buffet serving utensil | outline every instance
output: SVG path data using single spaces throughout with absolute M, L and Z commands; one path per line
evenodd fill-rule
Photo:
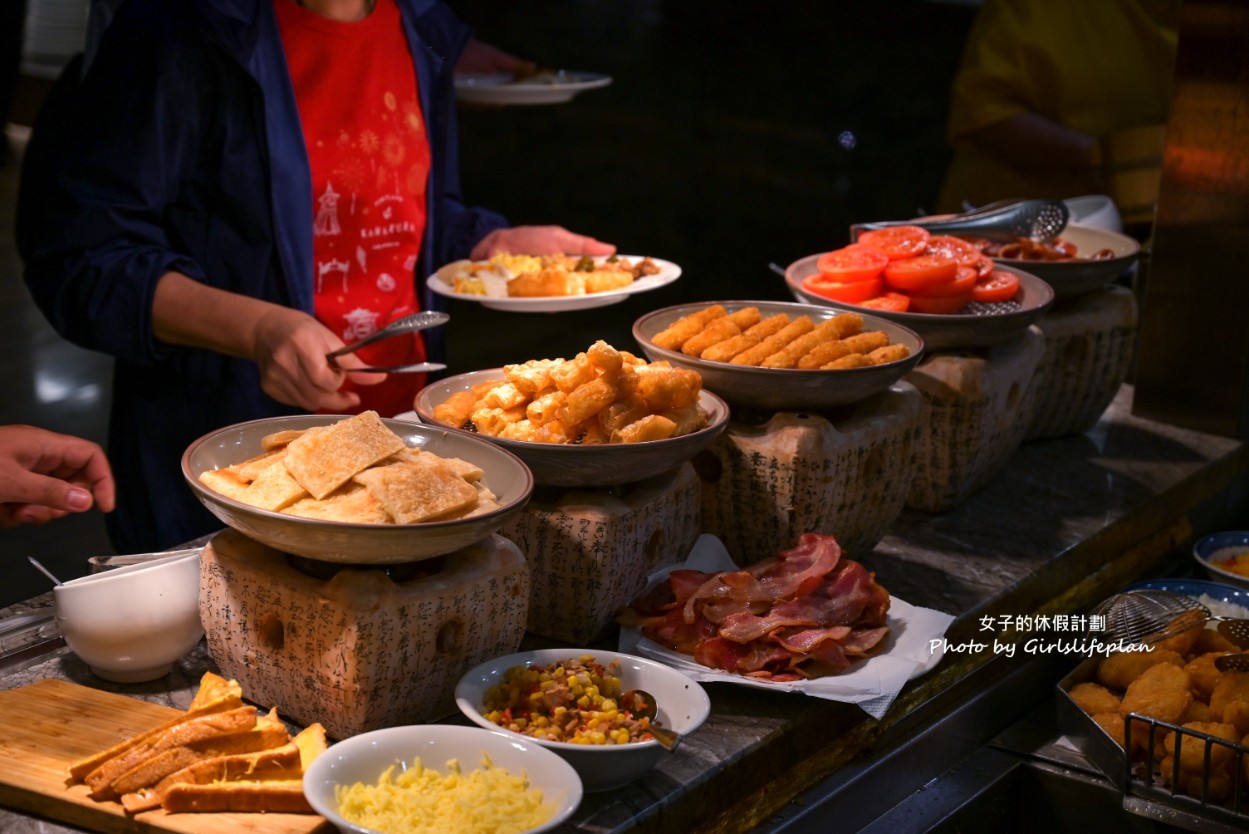
M 682 739 L 681 735 L 667 728 L 658 726 L 653 723 L 657 715 L 657 703 L 655 697 L 649 692 L 639 689 L 630 689 L 621 694 L 620 704 L 630 711 L 637 718 L 645 718 L 652 722 L 648 730 L 658 743 L 668 751 L 674 751 Z
M 1217 631 L 1232 643 L 1243 649 L 1249 649 L 1249 620 L 1216 615 L 1206 606 L 1191 596 L 1174 592 L 1156 589 L 1135 589 L 1116 594 L 1103 601 L 1090 612 L 1090 616 L 1102 616 L 1105 620 L 1105 634 L 1111 639 L 1131 643 L 1151 643 L 1166 639 L 1210 622 L 1218 622 Z
M 450 315 L 437 311 L 422 311 L 394 321 L 362 339 L 326 354 L 326 358 L 331 367 L 338 368 L 337 357 L 352 353 L 364 347 L 386 339 L 442 325 L 449 321 Z M 444 370 L 446 366 L 439 363 L 423 362 L 399 366 L 347 369 L 353 372 L 416 373 Z
M 997 240 L 1013 240 L 1020 237 L 1028 238 L 1037 242 L 1047 242 L 1057 237 L 1065 228 L 1070 217 L 1069 207 L 1060 200 L 1029 199 L 1025 200 L 1002 201 L 971 211 L 953 215 L 900 221 L 882 221 L 851 225 L 851 239 L 856 240 L 861 232 L 905 225 L 919 226 L 935 234 L 961 234 Z
M 60 580 L 48 569 L 44 566 L 34 557 L 28 555 L 29 562 L 40 572 L 53 582 L 56 587 L 65 584 Z

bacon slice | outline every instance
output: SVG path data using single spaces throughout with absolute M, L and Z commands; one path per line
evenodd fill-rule
M 691 570 L 674 570 L 668 580 L 645 594 L 620 613 L 619 623 L 639 627 L 649 639 L 692 656 L 705 665 L 734 673 L 780 681 L 836 674 L 877 650 L 889 633 L 886 619 L 891 597 L 862 564 L 845 558 L 834 537 L 810 533 L 803 535 L 796 546 L 749 568 L 712 574 Z

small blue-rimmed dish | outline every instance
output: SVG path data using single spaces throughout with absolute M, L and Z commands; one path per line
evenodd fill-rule
M 1249 531 L 1227 531 L 1210 534 L 1198 540 L 1193 546 L 1192 553 L 1195 560 L 1213 580 L 1229 583 L 1242 588 L 1249 588 L 1249 574 L 1237 573 L 1218 564 L 1239 554 L 1249 554 Z

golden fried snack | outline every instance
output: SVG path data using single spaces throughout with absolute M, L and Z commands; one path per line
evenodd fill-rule
M 1085 682 L 1073 686 L 1068 693 L 1071 698 L 1082 710 L 1091 715 L 1102 713 L 1117 713 L 1119 709 L 1121 698 L 1102 685 L 1092 682 Z
M 681 352 L 691 356 L 700 356 L 707 349 L 713 345 L 740 335 L 745 330 L 760 322 L 761 316 L 757 307 L 745 307 L 730 314 L 714 319 L 699 333 L 687 340 L 681 347 Z
M 617 399 L 616 387 L 604 375 L 595 378 L 579 386 L 567 395 L 566 402 L 556 416 L 566 425 L 576 425 L 588 420 Z
M 1215 667 L 1215 660 L 1227 652 L 1208 652 L 1195 657 L 1186 664 L 1184 668 L 1190 676 L 1194 693 L 1200 699 L 1208 703 L 1212 692 L 1222 673 Z
M 758 365 L 769 356 L 778 351 L 800 336 L 813 330 L 815 326 L 809 316 L 803 315 L 786 324 L 782 329 L 775 334 L 763 340 L 757 345 L 735 356 L 730 360 L 732 364 L 747 365 Z
M 1179 629 L 1186 629 L 1173 636 L 1153 643 L 1155 649 L 1169 650 L 1177 652 L 1182 655 L 1190 653 L 1199 636 L 1199 629 L 1204 628 L 1207 618 L 1204 612 L 1192 610 L 1178 616 L 1169 623 L 1168 630 Z
M 478 399 L 476 395 L 470 391 L 461 391 L 453 393 L 447 400 L 434 407 L 434 419 L 449 425 L 460 427 L 469 421 L 470 415 L 475 408 Z
M 533 399 L 526 407 L 526 419 L 536 425 L 542 425 L 555 420 L 563 409 L 569 396 L 560 390 L 551 390 Z
M 1230 724 L 1237 728 L 1238 735 L 1249 733 L 1249 700 L 1233 700 L 1224 705 L 1220 716 L 1213 716 L 1214 709 L 1208 710 L 1212 715 L 1211 720 L 1220 720 L 1224 723 Z
M 1193 653 L 1200 654 L 1215 652 L 1227 653 L 1240 651 L 1239 647 L 1212 628 L 1204 628 L 1197 631 L 1197 636 L 1192 649 Z
M 1120 705 L 1120 714 L 1124 716 L 1134 713 L 1170 723 L 1177 723 L 1193 700 L 1190 677 L 1179 665 L 1164 662 L 1152 666 L 1144 671 L 1128 686 Z M 1142 723 L 1139 727 L 1133 726 L 1134 738 L 1139 732 L 1141 742 L 1148 736 L 1148 727 Z
M 910 351 L 905 345 L 897 344 L 890 344 L 873 350 L 867 355 L 874 365 L 880 365 L 905 359 L 910 355 Z
M 620 269 L 616 270 L 604 269 L 598 269 L 584 274 L 584 292 L 589 293 L 597 293 L 621 289 L 632 284 L 634 280 L 634 276 L 631 270 Z
M 761 365 L 767 368 L 796 368 L 801 358 L 822 342 L 840 339 L 839 334 L 842 328 L 838 323 L 839 316 L 817 324 L 811 331 L 796 338 L 787 345 L 764 359 Z
M 520 391 L 530 396 L 550 386 L 550 371 L 557 364 L 556 360 L 545 359 L 543 360 L 531 360 L 521 364 L 510 364 L 503 367 L 504 373 L 508 380 Z M 480 392 L 474 390 L 472 395 L 476 400 L 498 383 L 490 383 Z
M 1187 734 L 1177 741 L 1178 733 L 1171 732 L 1164 739 L 1165 755 L 1161 762 L 1160 771 L 1164 784 L 1171 785 L 1176 774 L 1176 749 L 1178 744 L 1179 774 L 1174 783 L 1187 793 L 1199 797 L 1203 795 L 1203 787 L 1208 790 L 1207 798 L 1216 801 L 1223 801 L 1231 797 L 1234 762 L 1234 750 L 1230 747 Z M 1193 722 L 1182 725 L 1184 728 L 1235 743 L 1240 736 L 1231 724 L 1209 722 Z
M 852 353 L 850 347 L 840 340 L 824 342 L 816 346 L 798 360 L 798 369 L 822 369 L 827 365 Z
M 1091 719 L 1107 733 L 1121 747 L 1125 747 L 1125 724 L 1124 717 L 1120 715 L 1117 711 L 1092 714 Z
M 1249 701 L 1249 672 L 1224 672 L 1220 676 L 1213 689 L 1210 696 L 1210 707 L 1216 714 L 1221 715 L 1226 707 L 1236 701 Z
M 1218 718 L 1209 707 L 1207 703 L 1194 698 L 1179 720 L 1180 723 L 1205 722 L 1216 721 Z
M 590 359 L 587 353 L 580 353 L 574 359 L 563 362 L 552 368 L 550 372 L 550 381 L 557 388 L 566 394 L 570 393 L 578 387 L 596 378 L 599 370 Z
M 829 370 L 838 370 L 868 367 L 873 365 L 872 359 L 862 353 L 852 352 L 823 366 L 822 369 Z
M 666 439 L 673 435 L 677 427 L 673 421 L 661 415 L 652 414 L 631 423 L 611 434 L 610 443 L 634 443 Z
M 654 413 L 659 413 L 673 409 L 686 407 L 697 402 L 702 382 L 701 377 L 696 371 L 674 368 L 657 362 L 650 365 L 636 367 L 635 372 L 637 379 L 637 393 Z
M 711 345 L 700 354 L 700 358 L 712 361 L 728 362 L 735 356 L 757 345 L 762 341 L 778 332 L 789 323 L 789 317 L 785 314 L 775 314 L 748 328 L 740 334 L 724 341 Z
M 1138 677 L 1149 668 L 1160 663 L 1167 663 L 1177 666 L 1182 666 L 1184 661 L 1182 656 L 1172 651 L 1139 651 L 1135 652 L 1119 652 L 1111 655 L 1100 662 L 1097 672 L 1097 681 L 1112 689 L 1125 689 Z
M 854 353 L 868 354 L 875 349 L 887 346 L 889 342 L 889 336 L 882 331 L 867 331 L 842 339 L 843 343 Z
M 513 383 L 509 382 L 490 389 L 482 396 L 479 402 L 480 406 L 505 410 L 512 409 L 526 402 L 529 397 Z
M 679 319 L 655 335 L 652 340 L 657 346 L 671 350 L 679 350 L 687 340 L 700 332 L 712 319 L 726 315 L 726 309 L 721 305 L 713 305 Z
M 548 266 L 537 271 L 521 273 L 507 283 L 507 294 L 512 297 L 536 297 L 581 295 L 586 293 L 585 279 L 584 275 L 558 266 Z

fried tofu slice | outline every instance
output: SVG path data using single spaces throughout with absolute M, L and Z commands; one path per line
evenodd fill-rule
M 383 466 L 375 467 L 356 474 L 355 480 L 371 491 L 397 524 L 420 523 L 473 507 L 478 499 L 477 489 L 441 460 L 432 457 L 420 456 Z
M 315 498 L 323 499 L 363 470 L 403 450 L 405 446 L 403 440 L 386 426 L 375 411 L 365 411 L 360 414 L 295 438 L 286 447 L 285 465 L 294 479 Z

